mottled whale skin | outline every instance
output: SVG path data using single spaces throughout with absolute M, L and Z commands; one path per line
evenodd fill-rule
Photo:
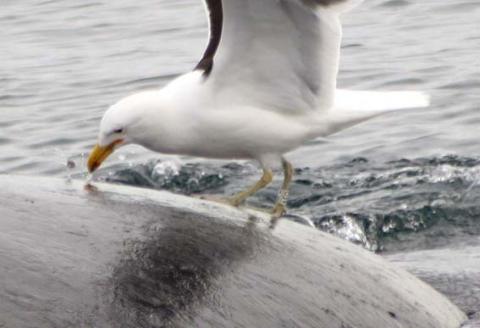
M 283 219 L 271 230 L 260 213 L 256 219 L 245 212 L 218 204 L 168 193 L 115 185 L 101 184 L 86 188 L 84 182 L 47 178 L 0 176 L 0 320 L 0 327 L 277 327 L 372 328 L 376 327 L 403 328 L 458 328 L 466 318 L 462 312 L 443 296 L 407 272 L 350 243 Z

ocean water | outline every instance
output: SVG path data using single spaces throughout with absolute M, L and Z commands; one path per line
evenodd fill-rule
M 378 252 L 400 252 L 434 249 L 456 244 L 478 243 L 480 234 L 480 158 L 478 154 L 480 115 L 480 2 L 476 0 L 366 0 L 364 4 L 343 17 L 344 31 L 339 86 L 343 88 L 378 90 L 424 90 L 432 96 L 431 108 L 399 112 L 369 121 L 324 140 L 314 141 L 287 155 L 297 168 L 289 203 L 290 213 L 308 218 L 317 228 L 328 231 Z M 176 76 L 192 69 L 202 53 L 207 37 L 207 25 L 201 0 L 122 0 L 112 1 L 88 0 L 77 1 L 3 0 L 0 6 L 0 114 L 0 173 L 86 178 L 85 159 L 95 142 L 100 118 L 108 106 L 124 96 L 141 90 L 160 87 Z M 185 194 L 222 194 L 235 192 L 254 182 L 260 173 L 255 163 L 240 161 L 216 161 L 193 158 L 165 156 L 132 146 L 117 152 L 96 175 L 94 179 L 174 191 Z M 279 181 L 260 193 L 250 200 L 251 206 L 270 207 L 274 200 Z

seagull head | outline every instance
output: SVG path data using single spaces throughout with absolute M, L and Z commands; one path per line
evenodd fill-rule
M 101 121 L 100 126 L 97 143 L 94 147 L 89 156 L 87 164 L 89 172 L 93 172 L 118 148 L 128 144 L 142 144 L 142 139 L 146 127 L 146 123 L 144 117 L 144 112 L 148 109 L 149 97 L 144 94 L 137 94 L 123 99 L 109 108 L 105 113 Z
M 203 77 L 202 73 L 196 71 L 176 78 L 162 89 L 143 91 L 124 98 L 109 108 L 105 113 L 101 121 L 97 144 L 90 154 L 87 165 L 90 172 L 95 171 L 110 154 L 120 147 L 129 144 L 137 144 L 154 151 L 172 154 L 177 154 L 185 149 L 185 145 L 191 146 L 192 137 L 189 133 L 187 122 L 191 122 L 192 113 L 188 110 L 198 108 L 198 95 Z

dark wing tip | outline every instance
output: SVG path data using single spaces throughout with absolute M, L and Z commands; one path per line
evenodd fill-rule
M 211 72 L 213 68 L 214 61 L 214 57 L 220 43 L 223 25 L 223 13 L 222 0 L 205 0 L 206 5 L 208 13 L 209 24 L 210 30 L 210 35 L 208 44 L 206 49 L 201 59 L 197 65 L 196 64 L 195 70 L 202 70 L 204 75 L 204 76 L 208 76 Z
M 203 76 L 208 76 L 211 72 L 213 68 L 213 58 L 205 57 L 195 66 L 194 71 L 201 70 L 199 71 L 203 71 Z

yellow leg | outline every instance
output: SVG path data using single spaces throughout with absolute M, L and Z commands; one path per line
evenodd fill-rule
M 277 219 L 286 213 L 286 206 L 288 198 L 289 191 L 289 187 L 293 177 L 293 166 L 286 160 L 282 157 L 282 164 L 284 172 L 284 180 L 281 189 L 278 194 L 277 201 L 272 211 L 272 220 Z
M 239 206 L 244 203 L 246 199 L 254 194 L 261 189 L 267 186 L 273 179 L 273 174 L 271 170 L 269 169 L 264 169 L 263 174 L 261 178 L 255 185 L 250 188 L 235 195 L 227 201 L 233 206 Z

